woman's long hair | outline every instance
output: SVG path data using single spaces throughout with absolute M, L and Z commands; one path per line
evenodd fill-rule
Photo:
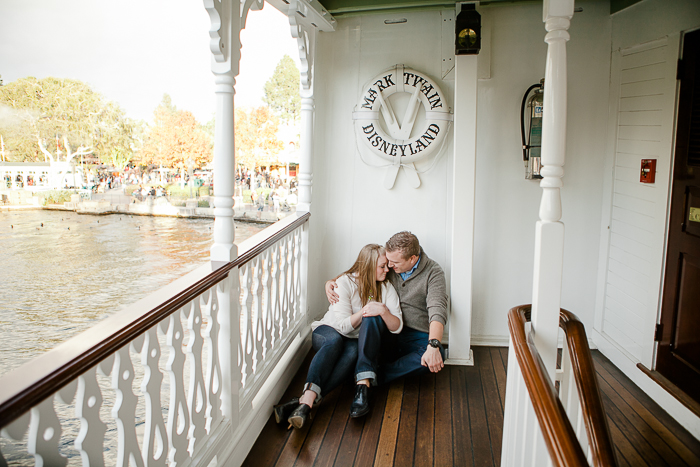
M 346 274 L 355 282 L 358 287 L 358 291 L 361 301 L 363 307 L 371 300 L 382 302 L 382 282 L 377 281 L 376 272 L 377 264 L 379 257 L 385 253 L 385 248 L 377 244 L 368 244 L 361 249 L 356 261 L 351 268 L 338 276 L 339 277 Z

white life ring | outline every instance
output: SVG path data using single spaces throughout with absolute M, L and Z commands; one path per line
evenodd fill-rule
M 357 139 L 372 153 L 396 165 L 412 164 L 428 157 L 443 146 L 443 142 L 447 135 L 452 117 L 447 100 L 437 84 L 425 74 L 400 65 L 396 65 L 379 74 L 367 84 L 353 113 Z M 398 122 L 388 97 L 398 92 L 410 93 L 410 97 L 402 120 Z M 420 103 L 425 110 L 425 122 L 420 129 L 414 129 Z

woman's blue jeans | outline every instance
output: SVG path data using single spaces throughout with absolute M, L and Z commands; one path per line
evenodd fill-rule
M 325 395 L 346 381 L 352 379 L 358 355 L 357 339 L 345 337 L 328 325 L 321 325 L 312 332 L 312 345 L 316 353 L 310 365 L 307 377 L 307 389 L 311 389 L 319 395 Z

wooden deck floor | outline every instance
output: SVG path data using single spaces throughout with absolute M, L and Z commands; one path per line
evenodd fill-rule
M 243 465 L 253 467 L 280 466 L 359 466 L 499 466 L 500 462 L 506 375 L 507 348 L 474 347 L 474 367 L 449 366 L 438 374 L 400 380 L 385 387 L 373 388 L 371 393 L 372 412 L 362 419 L 351 419 L 348 415 L 354 388 L 349 384 L 330 393 L 317 410 L 311 423 L 301 430 L 287 430 L 276 425 L 271 417 Z M 593 352 L 620 466 L 700 466 L 700 443 L 662 410 L 599 352 Z M 282 400 L 286 400 L 300 394 L 310 358 L 307 358 Z

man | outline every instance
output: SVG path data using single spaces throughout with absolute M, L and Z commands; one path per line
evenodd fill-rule
M 418 374 L 429 371 L 438 373 L 444 366 L 444 351 L 441 342 L 447 317 L 447 298 L 445 277 L 442 268 L 423 251 L 415 235 L 405 231 L 396 234 L 387 241 L 385 249 L 389 267 L 392 269 L 387 276 L 398 294 L 404 321 L 404 328 L 398 336 L 393 336 L 388 330 L 382 319 L 375 316 L 362 316 L 358 345 L 358 358 L 355 374 L 357 385 L 355 395 L 349 415 L 354 418 L 364 416 L 369 412 L 368 389 L 371 385 L 383 384 L 404 376 Z M 333 280 L 326 283 L 326 294 L 332 304 L 338 300 Z M 380 367 L 380 359 L 386 363 Z

